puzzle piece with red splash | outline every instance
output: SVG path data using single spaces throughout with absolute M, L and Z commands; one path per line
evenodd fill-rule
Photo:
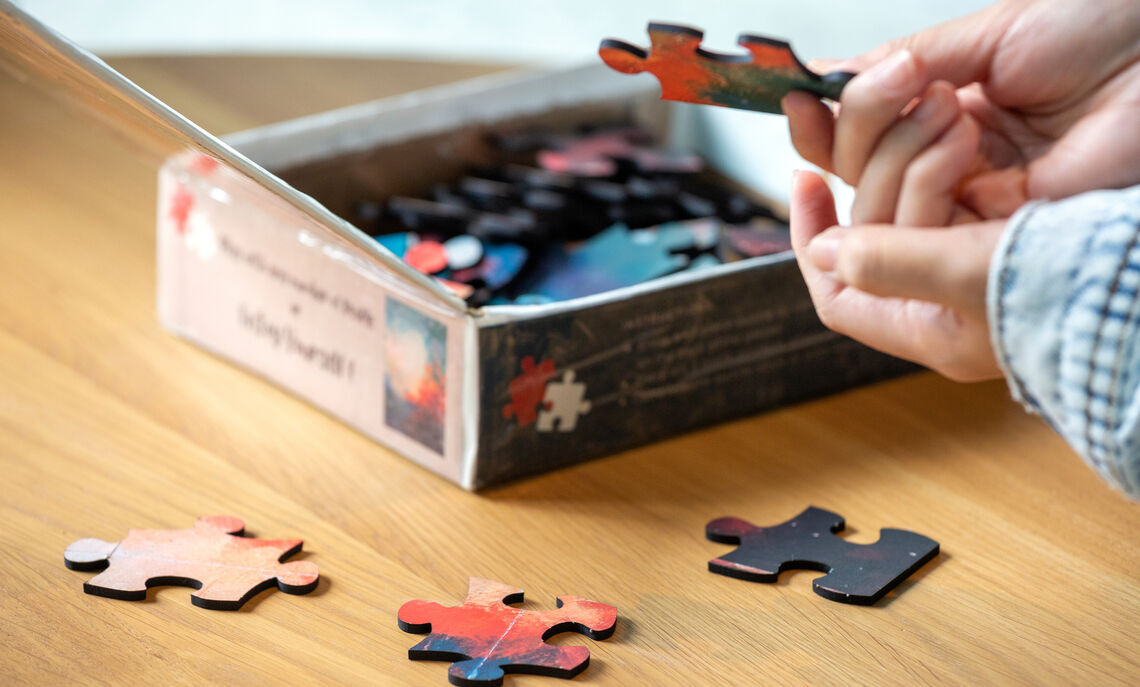
M 281 562 L 302 550 L 302 539 L 269 540 L 243 537 L 244 525 L 241 519 L 229 516 L 205 516 L 197 520 L 193 528 L 180 530 L 130 529 L 122 542 L 108 542 L 98 539 L 81 539 L 71 544 L 65 552 L 65 564 L 72 570 L 104 570 L 83 584 L 85 593 L 123 600 L 145 600 L 148 587 L 166 585 L 190 586 L 198 589 L 191 597 L 193 605 L 216 610 L 236 610 L 257 593 L 275 585 L 288 594 L 303 594 L 313 591 L 318 583 L 318 569 L 314 563 L 305 561 Z
M 575 371 L 567 370 L 560 381 L 547 383 L 544 398 L 546 408 L 539 413 L 535 430 L 547 432 L 553 431 L 556 421 L 560 432 L 573 431 L 576 427 L 579 416 L 589 412 L 592 406 L 590 400 L 584 400 L 586 384 L 575 381 Z
M 838 100 L 842 89 L 854 75 L 842 72 L 819 75 L 805 67 L 795 55 L 787 42 L 743 33 L 736 42 L 749 52 L 743 55 L 732 55 L 713 52 L 700 47 L 704 32 L 685 26 L 652 22 L 648 27 L 651 44 L 649 51 L 616 39 L 602 40 L 598 53 L 607 65 L 619 72 L 630 74 L 649 72 L 660 81 L 662 99 L 781 114 L 780 100 L 791 91 L 806 91 L 820 97 Z
M 514 417 L 521 428 L 536 422 L 539 407 L 548 408 L 543 399 L 547 381 L 555 375 L 555 366 L 553 360 L 547 359 L 536 365 L 533 356 L 527 356 L 520 361 L 523 372 L 507 385 L 512 401 L 503 408 L 503 417 L 507 419 Z
M 810 506 L 795 518 L 774 527 L 759 527 L 738 518 L 726 517 L 710 521 L 706 527 L 706 538 L 716 542 L 740 545 L 737 549 L 708 563 L 710 572 L 755 582 L 775 582 L 780 572 L 787 569 L 809 569 L 828 573 L 813 582 L 814 592 L 830 600 L 859 605 L 871 605 L 940 552 L 938 542 L 911 531 L 895 529 L 881 529 L 879 540 L 871 544 L 854 544 L 833 535 L 844 528 L 844 519 L 837 514 Z
M 575 631 L 598 641 L 612 636 L 616 622 L 616 608 L 602 603 L 575 596 L 558 596 L 558 609 L 553 611 L 530 611 L 509 606 L 523 601 L 523 591 L 495 581 L 472 577 L 469 582 L 469 591 L 463 605 L 449 607 L 428 601 L 416 600 L 405 603 L 398 611 L 398 624 L 405 632 L 430 635 L 408 651 L 411 660 L 445 660 L 454 662 L 449 669 L 449 682 L 458 685 L 492 686 L 501 684 L 505 673 L 512 672 L 571 678 L 587 668 L 590 652 L 586 646 L 552 646 L 544 641 L 561 632 Z

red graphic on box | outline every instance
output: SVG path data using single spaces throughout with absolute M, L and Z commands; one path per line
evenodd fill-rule
M 449 681 L 458 685 L 500 685 L 505 672 L 521 672 L 565 678 L 572 677 L 587 668 L 590 652 L 585 646 L 552 646 L 543 640 L 561 632 L 576 631 L 598 641 L 613 635 L 618 611 L 612 606 L 576 596 L 558 596 L 558 609 L 553 611 L 530 611 L 509 606 L 523 601 L 523 591 L 501 583 L 481 578 L 470 578 L 468 596 L 462 605 L 449 607 L 430 601 L 416 600 L 405 603 L 398 611 L 399 627 L 407 632 L 430 635 L 408 651 L 411 660 L 441 660 L 454 661 L 449 670 Z
M 195 173 L 201 176 L 206 176 L 213 172 L 220 164 L 218 160 L 205 154 L 197 154 L 190 164 L 190 169 Z
M 193 206 L 194 200 L 193 196 L 183 185 L 179 184 L 176 188 L 171 198 L 169 214 L 175 223 L 176 230 L 179 235 L 184 235 L 189 214 Z
M 541 364 L 536 365 L 533 356 L 527 356 L 520 361 L 523 372 L 509 383 L 508 388 L 512 402 L 503 407 L 503 417 L 509 419 L 513 416 L 522 428 L 537 421 L 539 406 L 548 411 L 550 405 L 544 402 L 547 381 L 555 375 L 555 363 L 549 359 L 543 360 Z
M 82 539 L 72 543 L 64 553 L 67 568 L 78 570 L 105 570 L 84 583 L 84 591 L 90 594 L 124 600 L 144 600 L 149 586 L 178 585 L 196 587 L 191 599 L 194 605 L 217 610 L 236 610 L 261 590 L 276 586 L 289 594 L 305 594 L 315 589 L 319 576 L 316 564 L 305 561 L 281 562 L 302 550 L 301 539 L 267 540 L 239 536 L 244 530 L 244 521 L 230 516 L 205 516 L 197 520 L 193 528 L 178 530 L 130 529 L 122 542 L 108 542 L 98 539 Z

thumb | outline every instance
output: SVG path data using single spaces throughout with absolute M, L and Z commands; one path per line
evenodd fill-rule
M 1004 219 L 942 228 L 905 228 L 886 225 L 870 225 L 831 228 L 815 237 L 807 248 L 807 256 L 817 270 L 831 273 L 843 284 L 876 296 L 912 299 L 942 304 L 956 309 L 975 310 L 984 302 L 990 260 L 1005 223 Z
M 946 80 L 958 87 L 986 80 L 992 60 L 1002 36 L 1017 16 L 1005 3 L 998 3 L 975 13 L 954 19 L 911 35 L 892 40 L 862 55 L 828 66 L 831 71 L 860 72 L 902 50 L 908 50 L 916 56 L 925 67 L 930 81 Z

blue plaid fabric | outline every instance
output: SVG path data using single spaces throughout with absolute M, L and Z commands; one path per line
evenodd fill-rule
M 1140 185 L 1125 190 L 1091 192 L 1058 202 L 1029 204 L 1012 217 L 991 262 L 988 289 L 988 313 L 994 349 L 1016 399 L 1032 411 L 1041 414 L 1106 481 L 1134 498 L 1140 498 L 1140 289 Z

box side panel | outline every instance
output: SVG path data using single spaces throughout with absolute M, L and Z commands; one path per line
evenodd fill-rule
M 353 247 L 329 238 L 322 228 L 266 190 L 208 158 L 191 154 L 172 158 L 160 172 L 158 235 L 158 311 L 165 327 L 291 391 L 419 463 L 457 482 L 462 479 L 464 348 L 468 343 L 468 316 L 458 315 L 379 267 Z
M 916 366 L 877 352 L 824 328 L 817 318 L 793 259 L 789 259 L 588 309 L 483 328 L 479 339 L 482 350 L 483 409 L 475 484 L 477 488 L 549 470 L 677 434 L 702 426 L 914 370 Z

